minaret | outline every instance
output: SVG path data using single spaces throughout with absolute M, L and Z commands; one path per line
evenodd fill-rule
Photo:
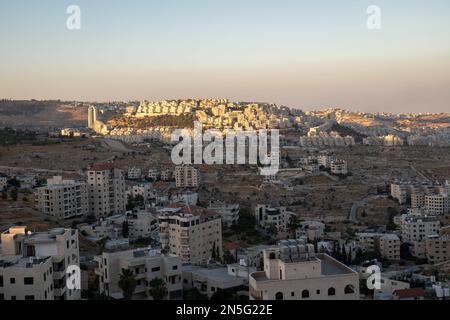
M 92 106 L 91 105 L 88 109 L 88 128 L 95 130 L 95 126 L 97 119 L 97 111 L 96 107 Z

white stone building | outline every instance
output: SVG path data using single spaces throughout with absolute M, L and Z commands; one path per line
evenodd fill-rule
M 88 196 L 88 189 L 86 183 L 82 181 L 70 180 L 65 180 L 60 176 L 56 176 L 47 180 L 47 186 L 38 188 L 35 192 L 35 200 L 37 209 L 42 212 L 58 219 L 66 219 L 88 215 L 89 211 Z
M 341 175 L 345 175 L 348 173 L 347 162 L 344 160 L 339 160 L 331 162 L 330 167 L 330 169 L 332 174 Z
M 274 249 L 269 249 L 264 252 L 264 271 L 256 272 L 251 274 L 249 283 L 251 300 L 359 300 L 359 274 L 326 254 L 315 254 L 313 245 L 301 245 Z
M 78 231 L 69 229 L 54 229 L 47 232 L 30 233 L 26 227 L 11 227 L 1 235 L 2 250 L 0 258 L 0 279 L 3 279 L 3 286 L 0 286 L 0 294 L 6 300 L 77 300 L 81 298 L 81 290 L 74 289 L 67 286 L 68 271 L 72 266 L 79 267 L 79 252 Z
M 88 182 L 87 180 L 89 191 L 89 206 L 90 212 L 98 217 L 101 216 L 106 216 L 116 214 L 121 214 L 125 212 L 127 197 L 126 195 L 124 171 L 115 168 L 112 164 L 106 163 L 108 164 L 101 164 L 95 165 L 88 170 Z
M 136 167 L 131 167 L 133 168 L 129 168 L 127 174 L 127 178 L 130 180 L 137 180 L 141 179 L 142 175 L 142 171 L 141 169 Z
M 2 191 L 6 189 L 7 185 L 7 181 L 8 181 L 7 177 L 1 176 L 0 177 L 0 191 Z
M 221 201 L 211 201 L 208 207 L 210 209 L 217 212 L 221 215 L 223 226 L 228 227 L 230 227 L 238 222 L 240 209 L 239 204 L 227 204 Z
M 152 298 L 149 292 L 151 279 L 159 278 L 165 281 L 168 293 L 165 299 L 175 300 L 179 300 L 183 298 L 182 267 L 181 259 L 173 255 L 165 255 L 150 249 L 137 249 L 117 252 L 104 252 L 100 255 L 94 258 L 97 264 L 95 272 L 99 277 L 99 287 L 100 293 L 105 295 L 114 299 L 123 299 L 123 293 L 119 285 L 120 275 L 124 269 L 131 271 L 136 278 L 137 282 L 133 297 L 135 300 L 147 299 L 151 300 Z
M 220 215 L 216 212 L 195 206 L 182 206 L 171 212 L 161 214 L 159 218 L 160 238 L 162 247 L 171 253 L 180 257 L 183 262 L 188 262 L 194 264 L 203 264 L 208 262 L 214 256 L 222 258 L 222 225 Z
M 174 172 L 176 184 L 177 189 L 178 188 L 182 188 L 186 187 L 191 188 L 195 188 L 199 186 L 199 181 L 200 177 L 198 169 L 195 168 L 190 166 L 177 166 L 175 169 L 175 174 Z
M 281 233 L 286 232 L 289 221 L 291 214 L 287 212 L 285 207 L 274 205 L 262 205 L 260 204 L 255 206 L 254 214 L 256 221 L 258 227 L 263 229 L 267 231 L 272 226 L 276 228 L 277 232 Z

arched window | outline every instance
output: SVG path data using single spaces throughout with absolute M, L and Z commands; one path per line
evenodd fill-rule
M 335 288 L 332 287 L 328 289 L 328 296 L 335 296 L 336 292 Z
M 284 296 L 283 298 L 283 293 L 282 292 L 278 292 L 277 294 L 276 292 L 275 299 L 278 300 L 283 300 Z
M 302 298 L 309 298 L 310 296 L 310 292 L 307 290 L 303 290 L 302 293 Z
M 350 285 L 347 285 L 345 288 L 344 292 L 346 293 L 344 294 L 351 294 L 355 293 L 355 291 L 354 286 Z

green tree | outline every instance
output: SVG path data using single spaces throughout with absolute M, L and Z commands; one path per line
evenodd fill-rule
M 156 277 L 157 278 L 152 279 L 149 284 L 150 286 L 149 293 L 153 298 L 155 300 L 162 300 L 167 296 L 168 292 L 166 284 L 164 280 L 160 278 Z
M 132 271 L 128 269 L 122 269 L 122 273 L 120 274 L 120 278 L 118 284 L 120 289 L 122 290 L 123 294 L 125 300 L 131 300 L 132 297 L 134 292 L 137 285 L 137 282 L 135 277 Z

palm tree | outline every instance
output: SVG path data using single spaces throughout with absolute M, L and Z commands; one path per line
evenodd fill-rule
M 157 278 L 152 279 L 149 284 L 150 285 L 149 292 L 150 296 L 152 296 L 154 300 L 162 300 L 166 297 L 168 293 L 166 284 L 164 280 L 160 278 L 156 277 Z
M 122 291 L 125 300 L 131 300 L 132 297 L 136 287 L 137 283 L 136 279 L 132 271 L 128 269 L 122 269 L 122 274 L 120 274 L 120 279 L 118 284 Z

